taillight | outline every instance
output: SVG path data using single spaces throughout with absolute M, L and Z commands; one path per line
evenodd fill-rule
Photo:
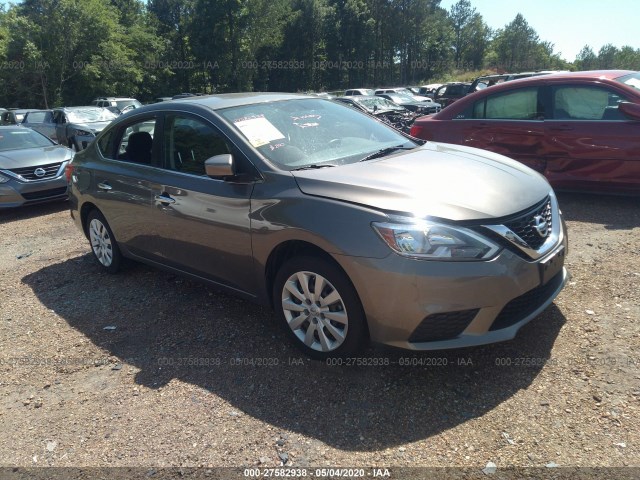
M 429 140 L 431 139 L 427 128 L 425 128 L 424 124 L 420 124 L 416 121 L 412 126 L 410 130 L 410 135 L 417 138 L 425 140 Z
M 66 165 L 65 170 L 65 176 L 68 183 L 71 183 L 71 179 L 73 174 L 74 167 L 71 161 Z

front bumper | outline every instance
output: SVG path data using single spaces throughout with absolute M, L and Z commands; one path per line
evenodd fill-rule
M 521 327 L 537 316 L 550 305 L 565 285 L 569 274 L 564 267 L 564 254 L 567 250 L 567 236 L 563 235 L 561 242 L 543 257 L 536 260 L 527 260 L 506 248 L 493 260 L 486 262 L 437 262 L 412 259 L 393 254 L 383 259 L 345 257 L 337 258 L 353 282 L 362 302 L 367 317 L 371 341 L 412 350 L 431 350 L 466 347 L 493 343 L 513 339 Z M 552 277 L 543 279 L 541 263 L 556 257 L 556 271 Z
M 40 181 L 25 182 L 21 182 L 13 178 L 6 183 L 0 184 L 0 209 L 5 208 L 10 208 L 33 204 L 67 199 L 68 195 L 68 186 L 64 174 L 57 177 Z

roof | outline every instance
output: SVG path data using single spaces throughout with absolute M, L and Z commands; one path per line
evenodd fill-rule
M 306 95 L 283 93 L 244 92 L 246 93 L 234 93 L 189 97 L 179 99 L 171 100 L 171 104 L 195 104 L 204 106 L 214 110 L 260 103 L 264 103 L 287 100 L 291 100 L 309 98 L 318 98 L 320 97 Z M 159 103 L 148 106 L 161 105 L 157 108 L 166 108 Z

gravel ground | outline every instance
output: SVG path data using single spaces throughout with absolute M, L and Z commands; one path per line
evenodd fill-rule
M 514 467 L 533 467 L 561 473 L 564 467 L 640 467 L 640 203 L 638 199 L 568 194 L 559 195 L 569 228 L 570 248 L 567 263 L 573 279 L 550 308 L 521 330 L 516 340 L 485 347 L 417 354 L 374 346 L 366 352 L 368 365 L 334 366 L 308 360 L 288 344 L 269 310 L 220 293 L 208 287 L 135 263 L 118 275 L 103 274 L 90 256 L 88 242 L 74 226 L 64 203 L 0 212 L 0 428 L 0 465 L 7 467 L 262 467 L 367 467 L 367 477 L 374 474 L 368 467 L 467 467 L 466 472 L 496 476 Z M 623 474 L 640 470 L 622 469 L 615 476 Z

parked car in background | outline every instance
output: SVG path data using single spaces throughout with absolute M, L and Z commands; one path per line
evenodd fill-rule
M 418 119 L 411 128 L 411 134 L 419 138 L 486 149 L 509 156 L 544 174 L 555 188 L 629 194 L 640 194 L 640 72 L 610 70 L 553 74 L 511 81 L 476 92 L 431 117 Z
M 435 95 L 435 91 L 443 84 L 437 83 L 432 83 L 434 84 L 429 84 L 419 87 L 418 94 L 424 96 L 426 96 L 433 99 Z
M 73 156 L 73 151 L 63 146 L 57 145 L 47 137 L 28 128 L 20 126 L 0 126 L 0 209 L 50 201 L 63 200 L 67 198 L 67 180 L 64 175 L 65 167 Z
M 360 96 L 362 95 L 367 96 L 371 96 L 375 94 L 373 89 L 370 89 L 360 88 L 358 89 L 349 89 L 345 91 L 344 96 Z
M 53 121 L 53 110 L 33 110 L 26 113 L 24 117 L 21 125 L 32 129 L 44 135 L 49 137 L 48 133 L 50 132 Z
M 336 98 L 335 100 L 343 103 L 374 116 L 379 120 L 390 125 L 399 130 L 408 133 L 413 122 L 418 115 L 387 99 L 377 96 L 372 96 L 358 95 L 356 96 L 345 96 Z
M 450 105 L 459 99 L 467 95 L 467 94 L 472 83 L 460 82 L 451 83 L 445 84 L 436 89 L 434 96 L 434 101 L 440 103 L 443 109 Z
M 423 115 L 438 112 L 440 109 L 440 104 L 433 102 L 424 102 L 416 100 L 410 96 L 398 93 L 383 93 L 375 95 L 391 101 L 417 114 Z
M 116 120 L 69 164 L 71 216 L 88 238 L 96 260 L 106 272 L 116 272 L 125 256 L 203 281 L 274 308 L 286 335 L 307 355 L 317 359 L 357 355 L 370 340 L 413 350 L 441 349 L 482 344 L 512 339 L 520 328 L 544 310 L 562 290 L 568 275 L 563 265 L 567 239 L 555 194 L 542 176 L 515 161 L 493 153 L 464 147 L 420 142 L 364 114 L 335 101 L 300 95 L 247 93 L 199 97 L 146 106 Z M 155 121 L 154 137 L 137 127 Z
M 24 119 L 25 114 L 33 109 L 10 109 L 5 111 L 0 114 L 0 125 L 12 125 L 21 124 Z
M 123 114 L 129 111 L 142 106 L 141 102 L 134 98 L 122 97 L 98 97 L 92 101 L 92 105 L 109 109 L 109 110 L 118 115 Z
M 545 75 L 555 73 L 566 73 L 569 71 L 561 71 L 545 70 L 545 71 L 510 73 L 488 75 L 477 77 L 471 84 L 469 88 L 468 94 L 485 88 L 491 86 L 508 81 L 537 76 Z
M 39 111 L 37 118 L 28 117 L 29 121 L 27 125 L 59 143 L 78 151 L 86 147 L 102 129 L 118 116 L 105 108 L 92 106 L 82 106 L 80 107 L 69 107 L 55 108 L 48 114 L 44 111 Z
M 411 97 L 414 101 L 427 102 L 433 102 L 432 98 L 425 96 L 418 95 L 408 88 L 404 87 L 398 87 L 394 88 L 384 88 L 375 90 L 375 95 L 390 94 L 398 94 L 407 96 Z

